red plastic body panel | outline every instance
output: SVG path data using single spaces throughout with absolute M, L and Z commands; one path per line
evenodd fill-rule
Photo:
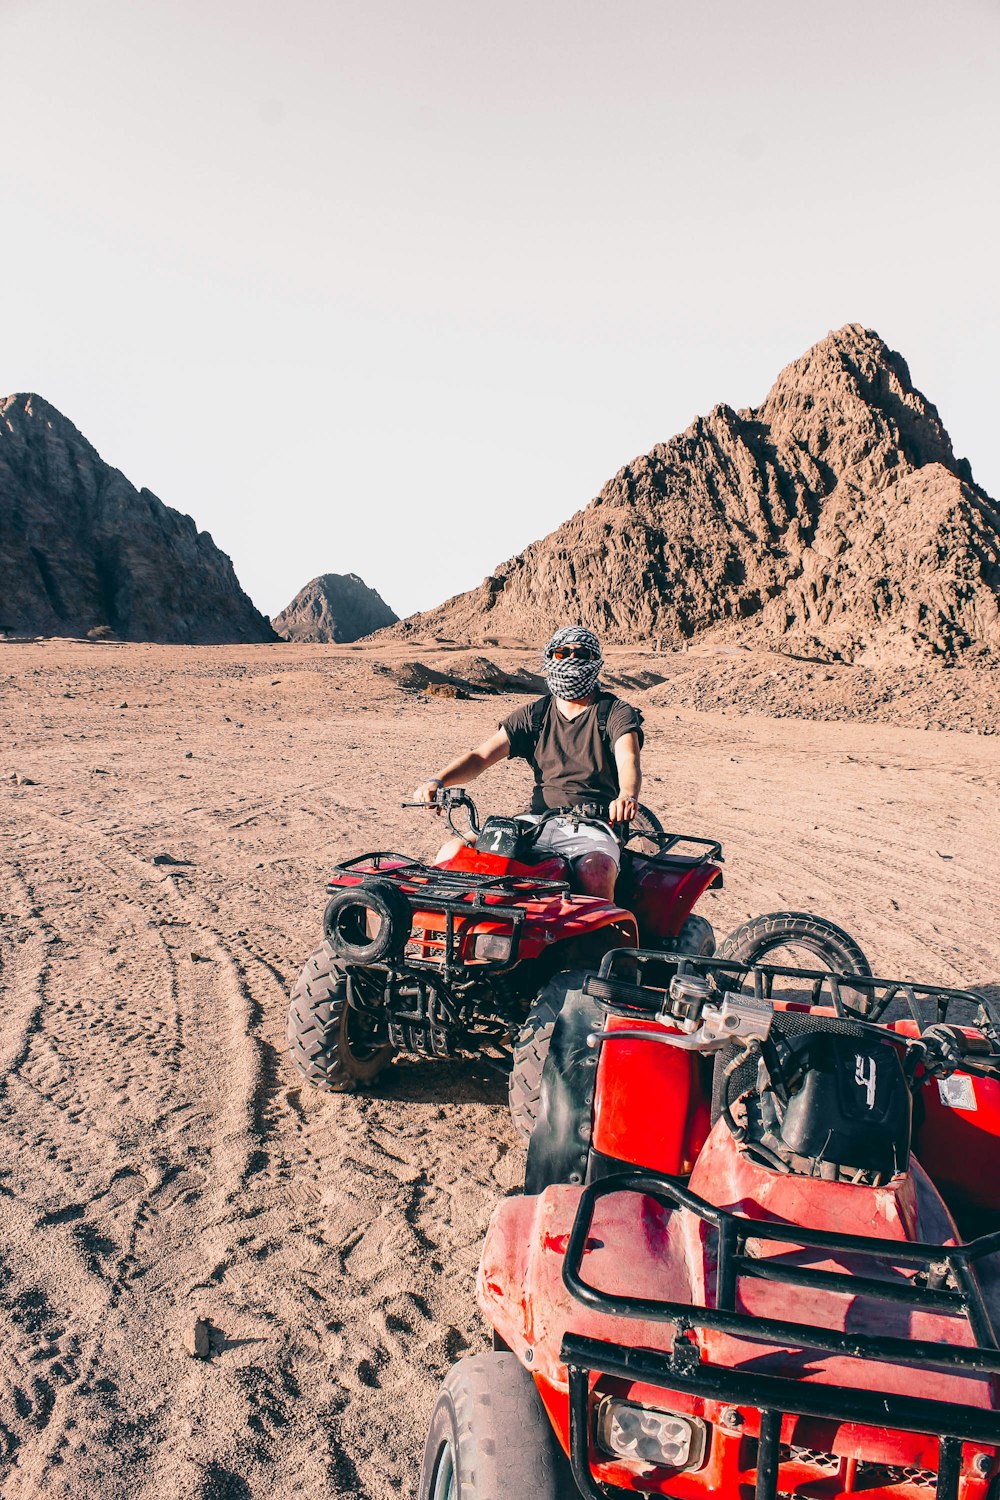
M 540 879 L 568 881 L 570 874 L 568 861 L 556 856 L 535 864 L 527 864 L 464 846 L 446 860 L 435 861 L 433 867 L 473 873 L 482 873 L 500 876 L 517 876 Z
M 620 925 L 627 945 L 656 946 L 665 938 L 676 936 L 698 899 L 708 888 L 723 881 L 720 867 L 711 861 L 695 864 L 682 860 L 655 863 L 631 852 L 619 879 L 615 902 L 600 902 L 604 915 L 599 918 L 590 904 L 598 899 L 573 894 L 570 900 L 559 901 L 560 938 L 581 934 L 601 926 Z M 464 846 L 449 858 L 436 862 L 434 867 L 469 873 L 569 881 L 569 863 L 557 855 L 536 864 L 527 864 Z M 521 938 L 521 956 L 535 957 L 544 945 L 554 940 L 551 930 L 551 897 L 536 901 L 514 898 L 530 911 Z M 334 883 L 347 885 L 359 883 L 363 869 L 354 874 L 337 876 Z M 433 931 L 432 913 L 427 913 L 428 923 L 421 924 L 421 913 L 415 912 L 414 925 Z M 545 921 L 540 939 L 531 931 L 536 917 Z M 390 875 L 395 867 L 387 862 L 379 868 L 379 874 Z M 476 931 L 503 930 L 480 922 Z
M 616 897 L 635 914 L 643 946 L 658 946 L 660 940 L 676 936 L 698 900 L 710 888 L 722 883 L 722 872 L 718 864 L 708 861 L 693 864 L 685 860 L 650 860 L 632 853 L 619 881 Z
M 676 1331 L 670 1323 L 621 1318 L 575 1301 L 562 1283 L 562 1264 L 581 1188 L 558 1184 L 538 1196 L 506 1199 L 495 1212 L 485 1243 L 477 1286 L 478 1301 L 487 1319 L 531 1373 L 563 1449 L 568 1449 L 568 1374 L 558 1359 L 565 1333 L 669 1353 Z M 953 1243 L 957 1233 L 933 1184 L 915 1160 L 906 1176 L 883 1189 L 780 1175 L 751 1163 L 719 1121 L 700 1155 L 690 1186 L 699 1196 L 761 1222 L 757 1254 L 842 1272 L 862 1268 L 840 1253 L 836 1266 L 822 1259 L 823 1251 L 793 1250 L 765 1237 L 768 1218 L 903 1242 Z M 714 1300 L 714 1241 L 694 1215 L 666 1209 L 637 1193 L 622 1193 L 599 1201 L 581 1267 L 586 1281 L 607 1292 L 711 1306 Z M 793 1462 L 784 1451 L 780 1491 L 812 1500 L 845 1500 L 863 1490 L 866 1500 L 921 1500 L 928 1480 L 879 1473 L 879 1466 L 936 1471 L 938 1439 L 897 1430 L 784 1415 L 780 1441 L 805 1451 Z M 753 1493 L 760 1410 L 740 1409 L 741 1422 L 721 1422 L 723 1406 L 713 1399 L 596 1375 L 592 1387 L 662 1410 L 694 1414 L 713 1427 L 708 1458 L 701 1470 L 679 1473 L 591 1455 L 595 1479 L 627 1490 L 672 1496 L 676 1500 L 726 1500 Z M 697 1335 L 703 1358 L 716 1365 L 760 1368 L 808 1382 L 905 1393 L 997 1409 L 1000 1393 L 993 1379 L 811 1351 L 808 1356 L 754 1339 L 703 1330 Z M 748 1313 L 836 1328 L 900 1334 L 900 1308 L 859 1295 L 743 1278 L 737 1304 Z M 966 1443 L 963 1452 L 958 1500 L 984 1500 L 999 1463 L 996 1452 L 985 1445 Z M 968 1345 L 972 1332 L 962 1318 L 915 1307 L 904 1313 L 912 1338 Z M 975 1454 L 987 1456 L 986 1473 L 975 1472 Z
M 611 1158 L 673 1175 L 689 1174 L 710 1132 L 709 1066 L 694 1054 L 654 1041 L 602 1043 L 595 1082 L 592 1148 Z M 650 1029 L 650 1022 L 610 1017 L 606 1029 L 615 1032 Z
M 690 1174 L 710 1133 L 712 1060 L 656 1041 L 617 1042 L 601 1046 L 595 1083 L 592 1129 L 592 1147 L 606 1156 L 655 1171 L 678 1175 Z M 635 1021 L 610 1016 L 605 1029 L 614 1032 L 663 1030 L 651 1018 Z M 815 1006 L 814 1014 L 834 1015 L 834 1011 Z M 776 1008 L 805 1008 L 778 1000 Z
M 522 906 L 526 914 L 520 935 L 518 960 L 536 958 L 556 943 L 613 927 L 617 941 L 608 946 L 637 946 L 638 936 L 634 915 L 609 900 L 558 890 L 533 896 L 530 886 L 521 891 L 500 890 L 486 895 L 482 904 L 473 907 L 469 893 L 469 916 L 456 916 L 456 932 L 462 943 L 462 961 L 470 968 L 477 966 L 472 951 L 472 937 L 489 933 L 505 934 L 511 931 L 510 918 L 490 918 L 490 907 Z M 412 935 L 406 951 L 422 961 L 436 961 L 443 956 L 445 920 L 440 910 L 419 908 L 419 891 L 426 874 L 407 880 L 405 863 L 384 862 L 374 871 L 361 865 L 332 883 L 349 886 L 358 884 L 366 873 L 393 876 L 412 900 Z M 530 866 L 467 849 L 437 867 L 509 876 L 559 880 L 565 878 L 565 862 L 551 861 L 545 866 Z
M 912 1148 L 953 1212 L 963 1213 L 980 1210 L 991 1216 L 1000 1216 L 1000 1082 L 958 1071 L 941 1086 L 933 1079 L 926 1081 L 920 1093 Z M 908 1019 L 892 1023 L 891 1029 L 904 1036 L 917 1036 L 915 1023 Z M 945 1097 L 957 1102 L 945 1103 Z
M 616 889 L 616 901 L 635 915 L 640 945 L 656 946 L 664 938 L 675 937 L 698 900 L 709 888 L 722 882 L 722 872 L 718 864 L 710 861 L 695 864 L 683 859 L 653 862 L 638 854 L 629 853 Z M 481 873 L 507 874 L 549 879 L 568 879 L 570 874 L 568 862 L 556 856 L 540 863 L 528 865 L 464 847 L 440 864 L 442 868 Z

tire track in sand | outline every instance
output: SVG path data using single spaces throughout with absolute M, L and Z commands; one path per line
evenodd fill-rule
M 130 1173 L 143 1185 L 128 1221 L 109 1224 L 101 1213 L 103 1183 L 96 1181 L 95 1164 L 72 1154 L 59 1165 L 85 1203 L 52 1201 L 52 1174 L 21 1169 L 18 1213 L 7 1220 L 17 1247 L 22 1296 L 34 1296 L 28 1282 L 54 1284 L 50 1263 L 73 1265 L 77 1274 L 61 1278 L 62 1319 L 76 1330 L 75 1376 L 59 1389 L 45 1414 L 45 1445 L 35 1445 L 29 1473 L 13 1476 L 11 1495 L 60 1492 L 60 1473 L 70 1432 L 85 1431 L 94 1445 L 95 1425 L 85 1414 L 96 1368 L 118 1372 L 109 1384 L 128 1387 L 135 1322 L 171 1333 L 177 1350 L 180 1330 L 176 1313 L 145 1291 L 171 1282 L 164 1272 L 175 1257 L 190 1255 L 189 1233 L 180 1246 L 163 1223 L 163 1212 L 185 1192 L 189 1205 L 204 1195 L 202 1238 L 209 1256 L 219 1260 L 229 1248 L 222 1230 L 252 1166 L 259 1073 L 246 985 L 225 945 L 216 945 L 207 964 L 188 963 L 184 975 L 160 928 L 142 923 L 191 923 L 172 881 L 158 882 L 147 864 L 111 846 L 91 826 L 68 830 L 64 820 L 49 819 L 57 827 L 76 871 L 96 866 L 118 895 L 117 908 L 136 913 L 126 927 L 132 947 L 119 984 L 70 1002 L 85 1012 L 76 1034 L 101 1035 L 103 1061 L 132 1057 L 121 1078 L 95 1077 L 89 1045 L 77 1046 L 58 1023 L 50 1036 L 38 1024 L 45 995 L 36 994 L 16 1061 L 34 1063 L 35 1078 L 26 1078 L 14 1113 L 33 1117 L 19 1132 L 30 1159 L 65 1154 L 65 1074 L 72 1074 L 76 1093 L 107 1095 L 109 1081 L 122 1107 L 133 1109 L 110 1134 L 86 1119 L 83 1136 L 102 1135 L 102 1156 L 116 1147 L 121 1160 L 115 1175 Z M 119 1411 L 120 1450 L 126 1409 L 156 1410 L 158 1404 L 146 1378 Z M 158 1003 L 139 1015 L 122 1008 L 120 996 L 144 985 L 153 987 Z M 116 1403 L 105 1377 L 100 1395 L 99 1429 Z M 159 1001 L 175 1017 L 164 1049 Z M 192 980 L 195 971 L 213 975 L 208 998 Z M 194 928 L 198 947 L 212 949 L 215 938 Z M 91 1476 L 101 1495 L 111 1494 L 105 1474 Z M 177 1107 L 178 1092 L 185 1100 L 206 1100 L 209 1107 Z M 149 1453 L 148 1437 L 137 1443 L 136 1459 Z M 120 1315 L 123 1300 L 139 1303 Z M 60 1124 L 47 1129 L 54 1109 Z M 42 1191 L 30 1191 L 34 1175 Z

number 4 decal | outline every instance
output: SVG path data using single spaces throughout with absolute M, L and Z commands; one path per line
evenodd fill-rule
M 876 1068 L 874 1056 L 866 1058 L 856 1054 L 856 1067 L 855 1082 L 866 1090 L 867 1106 L 871 1111 L 874 1107 L 876 1084 Z M 868 1067 L 867 1073 L 865 1065 L 867 1061 Z

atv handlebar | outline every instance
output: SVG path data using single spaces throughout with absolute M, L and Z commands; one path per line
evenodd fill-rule
M 711 1054 L 736 1041 L 748 1048 L 767 1040 L 777 1008 L 771 996 L 717 988 L 703 975 L 688 971 L 687 962 L 682 961 L 652 1019 L 658 1030 L 623 1029 L 593 1031 L 587 1037 L 587 1046 L 593 1048 L 601 1041 L 654 1041 L 683 1050 Z M 882 1025 L 852 1016 L 849 1024 L 896 1043 L 907 1059 L 909 1077 L 914 1080 L 922 1066 L 924 1078 L 945 1078 L 959 1070 L 994 1079 L 1000 1070 L 1000 1055 L 985 1035 L 967 1035 L 961 1026 L 939 1022 L 924 1026 L 916 1038 L 889 1031 Z M 628 1005 L 628 990 L 634 998 L 636 987 L 603 977 L 603 970 L 610 967 L 609 954 L 602 963 L 602 976 L 587 976 L 582 989 L 613 1012 L 616 999 L 627 1003 L 617 1014 L 635 1018 L 634 1004 Z M 834 976 L 846 986 L 852 976 Z
M 413 802 L 405 801 L 400 805 L 404 808 L 423 809 L 432 809 L 438 812 L 444 811 L 450 828 L 457 837 L 465 839 L 465 835 L 454 823 L 453 814 L 456 809 L 464 807 L 468 813 L 469 825 L 473 833 L 478 836 L 480 829 L 477 806 L 463 787 L 449 788 L 439 787 L 433 799 L 428 802 L 421 801 Z
M 764 1041 L 768 1035 L 774 1014 L 773 1002 L 758 997 L 730 992 L 713 992 L 706 980 L 697 975 L 678 973 L 673 976 L 655 1020 L 665 1030 L 645 1031 L 634 1030 L 593 1032 L 587 1038 L 587 1045 L 594 1048 L 600 1040 L 648 1040 L 662 1042 L 685 1051 L 715 1052 L 735 1041 Z

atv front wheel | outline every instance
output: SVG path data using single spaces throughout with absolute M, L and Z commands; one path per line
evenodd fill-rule
M 346 981 L 331 945 L 325 941 L 308 959 L 291 993 L 287 1025 L 288 1047 L 296 1067 L 311 1084 L 326 1091 L 345 1092 L 374 1079 L 387 1065 L 394 1054 L 394 1048 L 379 1037 L 374 1023 L 366 1014 L 352 1009 L 348 1003 Z
M 512 1052 L 512 1067 L 508 1084 L 508 1104 L 515 1129 L 525 1140 L 530 1137 L 539 1113 L 542 1076 L 549 1051 L 554 1025 L 564 1002 L 567 991 L 568 973 L 555 975 L 536 997 L 521 1028 Z M 583 975 L 579 974 L 575 978 L 582 982 Z
M 762 915 L 740 926 L 727 936 L 716 953 L 717 958 L 734 960 L 749 969 L 756 963 L 774 955 L 773 961 L 791 966 L 804 966 L 793 950 L 803 950 L 821 960 L 821 965 L 834 972 L 871 977 L 872 971 L 864 952 L 850 935 L 829 920 L 806 913 L 779 912 Z M 863 1016 L 870 1005 L 870 995 L 860 990 L 850 992 L 850 998 L 844 997 L 848 1010 Z M 738 988 L 742 985 L 745 975 L 734 976 L 733 982 Z M 792 950 L 785 955 L 777 952 L 783 949 Z
M 532 1379 L 511 1352 L 493 1352 L 466 1357 L 451 1368 L 433 1412 L 420 1477 L 418 1500 L 510 1500 L 514 1497 L 530 1497 L 534 1500 L 566 1500 L 578 1494 L 568 1463 L 556 1439 Z

